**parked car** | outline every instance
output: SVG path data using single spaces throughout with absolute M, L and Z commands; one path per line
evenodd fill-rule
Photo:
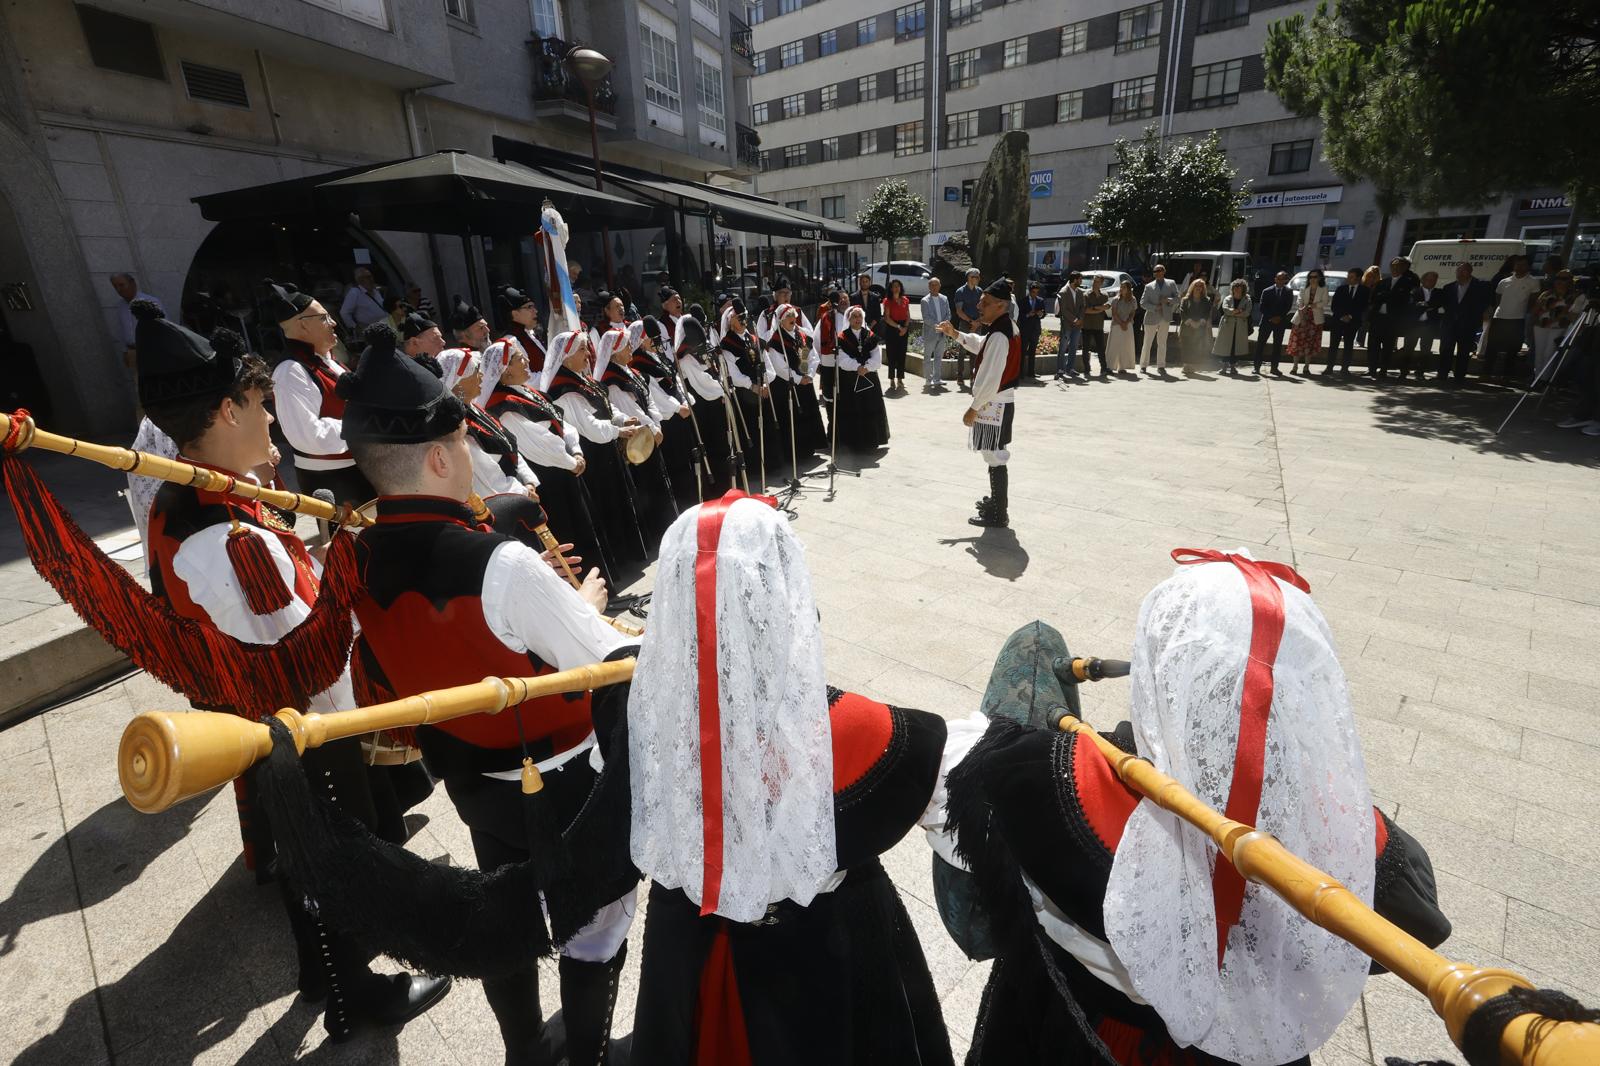
M 886 291 L 891 280 L 900 280 L 908 297 L 915 301 L 928 294 L 928 281 L 932 274 L 927 265 L 918 261 L 892 261 L 867 264 L 862 271 L 871 274 L 873 287 Z M 853 292 L 856 286 L 853 278 L 849 287 Z
M 1132 277 L 1128 272 L 1111 270 L 1086 270 L 1081 272 L 1082 275 L 1079 286 L 1082 291 L 1087 292 L 1092 288 L 1093 277 L 1099 276 L 1102 280 L 1102 291 L 1107 293 L 1114 297 L 1119 290 L 1121 282 L 1125 280 L 1132 281 Z
M 1168 278 L 1182 284 L 1193 275 L 1198 264 L 1210 290 L 1221 289 L 1225 291 L 1234 279 L 1248 276 L 1249 256 L 1245 253 L 1226 251 L 1176 251 L 1151 258 L 1151 267 L 1158 261 L 1165 264 Z
M 1429 271 L 1437 272 L 1442 280 L 1453 279 L 1457 265 L 1465 261 L 1472 265 L 1475 277 L 1484 280 L 1492 279 L 1508 256 L 1525 254 L 1526 250 L 1524 242 L 1518 239 L 1460 239 L 1456 240 L 1427 240 L 1415 242 L 1410 251 L 1411 268 L 1418 276 Z
M 1323 269 L 1325 284 L 1330 293 L 1344 286 L 1348 283 L 1347 271 L 1342 268 L 1327 267 Z M 1297 293 L 1305 288 L 1310 271 L 1299 271 L 1290 278 L 1289 288 Z

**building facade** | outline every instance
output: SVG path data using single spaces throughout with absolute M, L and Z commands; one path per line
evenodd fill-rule
M 277 269 L 339 291 L 356 265 L 371 264 L 391 289 L 415 282 L 441 306 L 451 292 L 466 292 L 463 244 L 416 234 L 350 232 L 303 235 L 290 253 L 268 228 L 251 230 L 204 220 L 192 197 L 445 149 L 487 154 L 496 135 L 588 154 L 589 115 L 583 90 L 559 62 L 570 44 L 584 42 L 611 57 L 616 69 L 596 94 L 599 136 L 607 158 L 698 181 L 746 177 L 754 170 L 753 134 L 735 118 L 748 112 L 749 29 L 724 0 L 302 0 L 99 0 L 91 4 L 39 0 L 0 8 L 0 405 L 26 402 L 72 432 L 111 432 L 132 425 L 132 377 L 123 365 L 122 308 L 110 276 L 128 272 L 175 317 L 189 318 L 197 302 L 249 305 L 254 280 Z M 622 256 L 642 275 L 659 242 L 647 230 L 615 235 Z M 470 254 L 499 255 L 490 244 Z
M 1311 0 L 1169 0 L 1132 4 L 1125 0 L 921 0 L 877 7 L 856 0 L 761 0 L 753 10 L 756 73 L 751 86 L 753 122 L 761 137 L 761 167 L 754 184 L 760 194 L 831 217 L 852 217 L 883 179 L 902 177 L 932 205 L 930 236 L 897 249 L 897 256 L 924 258 L 951 232 L 964 228 L 967 203 L 999 132 L 1020 128 L 1030 134 L 1031 261 L 1045 269 L 1136 266 L 1092 237 L 1082 207 L 1115 165 L 1113 143 L 1154 125 L 1164 136 L 1203 136 L 1215 129 L 1241 177 L 1252 182 L 1245 223 L 1213 249 L 1249 253 L 1256 268 L 1365 265 L 1410 248 L 1413 240 L 1466 235 L 1559 239 L 1566 222 L 1564 197 L 1550 190 L 1533 190 L 1491 206 L 1441 212 L 1407 210 L 1391 220 L 1383 249 L 1376 247 L 1382 220 L 1369 184 L 1344 182 L 1322 161 L 1320 121 L 1294 117 L 1265 89 L 1262 50 L 1271 21 L 1316 10 Z M 869 248 L 824 249 L 835 274 Z

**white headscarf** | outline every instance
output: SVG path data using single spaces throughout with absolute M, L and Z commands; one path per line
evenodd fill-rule
M 442 379 L 447 390 L 453 393 L 457 384 L 470 375 L 479 364 L 480 357 L 475 351 L 458 347 L 446 349 L 440 352 L 437 358 L 443 372 Z
M 492 394 L 512 359 L 515 351 L 521 351 L 523 346 L 513 337 L 505 337 L 488 345 L 482 354 L 483 375 L 481 387 L 475 402 L 480 407 L 486 407 Z
M 721 339 L 731 333 L 731 320 L 738 313 L 734 305 L 730 304 L 724 310 L 720 317 L 716 343 L 720 344 Z
M 624 361 L 628 351 L 628 328 L 619 323 L 606 322 L 603 329 L 596 331 L 595 350 L 595 363 L 592 375 L 596 380 L 600 379 L 612 360 L 621 356 L 620 361 Z
M 554 377 L 577 346 L 587 341 L 587 332 L 581 329 L 562 332 L 556 335 L 547 354 L 544 366 L 539 375 L 538 388 L 541 393 L 548 393 Z
M 1141 997 L 1157 1010 L 1176 1042 L 1246 1066 L 1291 1062 L 1324 1044 L 1361 994 L 1370 961 L 1358 949 L 1304 919 L 1269 889 L 1246 882 L 1242 908 L 1219 972 L 1212 864 L 1227 863 L 1206 835 L 1144 799 L 1127 822 L 1110 877 L 1103 912 L 1106 934 Z M 1282 591 L 1283 635 L 1272 667 L 1261 793 L 1253 824 L 1274 835 L 1292 852 L 1343 882 L 1361 901 L 1371 904 L 1374 884 L 1374 815 L 1351 704 L 1326 621 L 1309 595 L 1275 577 L 1266 579 Z M 1132 662 L 1132 721 L 1141 754 L 1219 812 L 1227 808 L 1241 723 L 1241 703 L 1254 623 L 1251 595 L 1243 571 L 1227 561 L 1182 566 L 1146 597 L 1141 609 Z
M 721 751 L 721 886 L 709 911 L 742 923 L 762 918 L 771 904 L 788 898 L 806 906 L 836 871 L 831 737 L 819 621 L 801 545 L 779 513 L 766 503 L 733 494 L 686 511 L 671 525 L 662 542 L 651 620 L 638 657 L 628 707 L 632 800 L 631 854 L 636 867 L 666 889 L 678 888 L 706 910 L 708 821 L 702 798 L 701 730 L 715 712 Z M 702 537 L 715 546 L 716 701 L 702 710 L 699 662 L 704 651 L 697 637 L 697 565 Z M 719 538 L 714 517 L 724 508 Z

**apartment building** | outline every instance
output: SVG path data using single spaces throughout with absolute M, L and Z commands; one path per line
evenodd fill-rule
M 1115 165 L 1113 143 L 1154 125 L 1165 136 L 1202 136 L 1214 130 L 1252 192 L 1237 232 L 1216 235 L 1214 249 L 1248 252 L 1261 268 L 1365 264 L 1396 253 L 1420 238 L 1471 235 L 1557 236 L 1565 223 L 1566 200 L 1553 190 L 1534 190 L 1491 206 L 1436 213 L 1407 211 L 1390 223 L 1385 249 L 1375 249 L 1381 219 L 1369 184 L 1343 182 L 1322 160 L 1320 122 L 1291 116 L 1264 86 L 1263 47 L 1270 22 L 1317 7 L 1311 0 L 1066 0 L 917 0 L 873 9 L 873 0 L 762 0 L 753 6 L 755 75 L 751 83 L 752 122 L 762 138 L 756 192 L 836 219 L 853 216 L 880 182 L 902 176 L 931 204 L 931 235 L 898 248 L 897 254 L 920 259 L 965 223 L 966 206 L 998 132 L 1021 128 L 1029 133 L 1032 262 L 1045 267 L 1115 265 L 1121 257 L 1090 234 L 1082 207 Z M 823 251 L 835 274 L 869 249 L 834 246 Z
M 604 52 L 616 65 L 594 96 L 604 157 L 679 179 L 744 178 L 754 172 L 754 134 L 742 123 L 753 64 L 743 6 L 716 0 L 238 0 L 32 0 L 0 9 L 0 379 L 6 400 L 48 410 L 55 426 L 101 432 L 132 423 L 132 379 L 122 364 L 121 305 L 109 275 L 128 271 L 177 318 L 201 298 L 247 304 L 252 279 L 280 270 L 342 284 L 357 263 L 385 266 L 386 281 L 417 281 L 441 306 L 450 292 L 465 292 L 466 254 L 483 255 L 494 278 L 497 258 L 515 254 L 515 242 L 489 242 L 470 254 L 454 239 L 326 225 L 287 242 L 283 227 L 203 218 L 194 197 L 451 148 L 489 156 L 496 137 L 590 154 L 587 96 L 560 60 L 579 41 Z M 612 234 L 624 260 L 643 276 L 664 245 L 660 229 Z

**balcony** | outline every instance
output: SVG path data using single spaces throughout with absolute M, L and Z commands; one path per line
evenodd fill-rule
M 535 114 L 541 117 L 565 117 L 584 123 L 588 122 L 587 97 L 583 84 L 566 69 L 563 60 L 571 46 L 561 38 L 536 36 L 529 39 L 528 46 L 534 61 L 532 92 Z M 609 74 L 594 90 L 594 104 L 598 127 L 614 130 L 617 98 Z
M 753 172 L 759 168 L 761 139 L 758 132 L 751 128 L 742 124 L 736 123 L 736 160 L 741 169 L 747 169 Z
M 754 56 L 752 33 L 751 27 L 740 17 L 730 12 L 730 39 L 731 49 L 734 55 L 753 68 Z

